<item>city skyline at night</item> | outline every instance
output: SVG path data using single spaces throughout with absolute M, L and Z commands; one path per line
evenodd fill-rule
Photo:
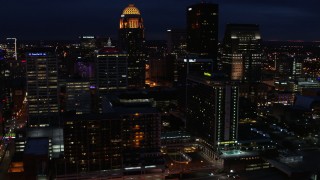
M 121 14 L 121 9 L 128 4 L 133 3 L 140 9 L 145 22 L 146 32 L 146 39 L 166 39 L 165 32 L 167 28 L 186 28 L 185 14 L 187 6 L 201 2 L 196 0 L 154 1 L 147 1 L 127 0 L 115 3 L 113 2 L 97 0 L 93 1 L 39 1 L 35 0 L 24 2 L 18 0 L 2 2 L 0 15 L 3 17 L 1 25 L 0 36 L 1 41 L 7 37 L 16 37 L 23 40 L 73 40 L 80 35 L 95 35 L 117 37 L 118 20 Z M 225 25 L 229 23 L 241 23 L 260 24 L 262 34 L 265 40 L 294 40 L 315 41 L 319 40 L 318 31 L 320 27 L 318 20 L 320 16 L 317 12 L 317 8 L 320 2 L 313 0 L 308 1 L 308 3 L 298 0 L 290 1 L 256 1 L 250 0 L 240 1 L 232 0 L 222 1 L 216 0 L 207 2 L 212 3 L 218 3 L 220 8 L 219 25 L 219 39 L 222 40 Z
M 75 180 L 83 179 L 146 180 L 201 180 L 228 179 L 269 180 L 283 179 L 316 180 L 320 175 L 320 43 L 319 33 L 320 25 L 319 0 L 310 0 L 306 3 L 298 0 L 285 1 L 269 0 L 206 0 L 132 0 L 112 1 L 92 0 L 43 1 L 37 0 L 9 0 L 1 3 L 0 12 L 2 19 L 0 27 L 0 180 L 32 180 L 36 179 Z

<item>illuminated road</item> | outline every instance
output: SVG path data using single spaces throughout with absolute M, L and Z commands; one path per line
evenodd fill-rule
M 1 162 L 0 169 L 0 180 L 4 180 L 6 179 L 5 176 L 7 173 L 9 166 L 11 162 L 11 159 L 14 153 L 14 145 L 13 141 L 9 143 L 8 146 L 6 153 L 5 153 L 3 158 Z
M 17 112 L 15 112 L 11 119 L 10 119 L 6 121 L 5 129 L 5 133 L 4 137 L 1 138 L 0 143 L 0 180 L 4 179 L 4 175 L 6 174 L 11 161 L 11 159 L 14 154 L 14 144 L 15 130 L 18 129 L 23 128 L 26 124 L 27 117 L 26 112 L 26 101 L 24 101 L 22 108 Z

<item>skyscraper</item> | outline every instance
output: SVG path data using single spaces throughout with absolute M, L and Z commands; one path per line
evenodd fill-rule
M 207 73 L 204 77 L 192 76 L 188 75 L 187 100 L 187 128 L 192 134 L 206 142 L 213 147 L 221 149 L 232 148 L 237 143 L 238 133 L 238 124 L 239 92 L 239 87 L 236 82 L 228 80 L 225 76 L 217 74 L 211 75 Z
M 119 38 L 119 42 L 120 48 L 128 53 L 128 86 L 134 88 L 143 88 L 145 85 L 145 65 L 144 42 L 144 29 L 143 20 L 141 16 L 140 12 L 133 4 L 129 4 L 129 6 L 124 9 L 121 15 L 120 21 Z
M 88 80 L 74 79 L 68 79 L 66 82 L 66 98 L 67 96 L 66 103 L 66 110 L 69 111 L 76 111 L 76 114 L 90 113 L 92 108 L 91 107 L 91 88 L 93 88 Z
M 259 82 L 261 79 L 261 63 L 262 59 L 261 38 L 259 27 L 259 25 L 253 24 L 228 24 L 225 33 L 223 43 L 222 63 L 225 70 L 230 75 L 233 80 L 240 80 L 251 83 L 254 82 Z
M 168 53 L 173 54 L 177 56 L 181 56 L 186 54 L 186 37 L 187 37 L 185 29 L 168 29 L 167 32 L 167 45 Z
M 30 117 L 34 117 L 38 118 L 39 115 L 44 115 L 58 113 L 58 79 L 57 62 L 57 58 L 54 51 L 50 49 L 40 49 L 27 52 L 26 54 L 27 68 L 26 67 L 27 75 L 27 93 L 28 105 L 29 109 L 29 120 L 33 120 Z M 35 124 L 41 126 L 42 122 L 38 121 Z
M 202 3 L 197 4 L 187 7 L 187 50 L 191 53 L 196 53 L 200 55 L 212 58 L 215 65 L 216 63 L 218 47 L 218 10 L 218 4 L 206 3 L 202 2 Z
M 108 91 L 113 90 L 126 89 L 128 85 L 128 54 L 111 45 L 111 41 L 110 40 L 109 46 L 99 50 L 97 56 L 96 61 L 96 65 L 97 77 L 96 75 L 98 89 L 100 94 L 104 94 Z

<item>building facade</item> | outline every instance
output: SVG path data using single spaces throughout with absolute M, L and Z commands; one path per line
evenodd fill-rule
M 90 113 L 92 110 L 91 89 L 95 87 L 92 87 L 90 82 L 91 81 L 70 79 L 66 81 L 66 111 L 74 111 L 78 114 Z
M 112 47 L 111 46 L 99 50 L 97 55 L 96 56 L 96 75 L 98 90 L 100 94 L 104 94 L 109 91 L 122 89 L 126 89 L 128 85 L 128 75 L 129 71 L 128 66 L 128 54 L 119 50 L 118 48 Z
M 241 80 L 245 82 L 261 82 L 261 67 L 262 61 L 261 36 L 260 32 L 259 25 L 253 24 L 228 24 L 225 33 L 223 41 L 222 54 L 222 65 L 225 72 L 229 74 L 232 80 Z
M 211 75 L 211 77 L 204 77 L 188 76 L 187 83 L 188 83 L 187 90 L 187 129 L 194 135 L 199 138 L 200 138 L 213 148 L 226 149 L 232 148 L 236 145 L 238 136 L 238 120 L 239 98 L 239 87 L 237 82 L 227 80 L 223 77 L 218 77 L 221 75 Z
M 196 53 L 202 56 L 208 57 L 213 59 L 214 63 L 217 64 L 218 40 L 218 25 L 219 21 L 218 17 L 219 13 L 218 5 L 216 4 L 202 2 L 202 3 L 197 4 L 187 7 L 187 49 L 189 53 Z
M 110 113 L 100 114 L 92 114 L 68 115 L 64 117 L 64 144 L 65 166 L 68 168 L 60 171 L 67 171 L 64 173 L 73 173 L 104 172 L 104 170 L 120 170 L 121 175 L 124 175 L 136 172 L 139 174 L 143 171 L 152 169 L 163 168 L 164 161 L 161 157 L 160 148 L 161 120 L 159 114 L 152 108 L 148 110 L 126 108 L 122 108 Z
M 59 109 L 58 104 L 58 77 L 57 62 L 57 58 L 53 50 L 39 50 L 39 51 L 26 52 L 26 58 L 27 64 L 26 68 L 27 76 L 27 93 L 29 121 L 41 115 L 52 114 L 57 114 Z M 46 126 L 49 124 L 42 124 L 40 119 L 35 123 L 40 126 Z
M 144 88 L 145 84 L 145 65 L 144 40 L 144 29 L 143 20 L 141 16 L 140 11 L 132 4 L 124 9 L 121 15 L 120 21 L 119 34 L 119 47 L 124 51 L 128 52 L 128 87 L 133 88 Z

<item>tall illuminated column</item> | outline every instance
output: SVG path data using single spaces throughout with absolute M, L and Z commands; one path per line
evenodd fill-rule
M 143 20 L 141 16 L 140 11 L 132 4 L 124 9 L 122 13 L 120 18 L 119 35 L 119 45 L 122 50 L 128 52 L 128 88 L 144 88 L 145 84 L 145 65 L 144 42 L 144 29 Z

